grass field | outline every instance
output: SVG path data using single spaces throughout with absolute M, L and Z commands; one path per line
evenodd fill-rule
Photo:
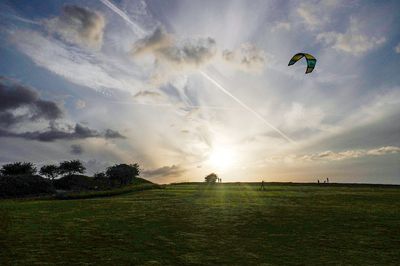
M 0 200 L 0 265 L 52 265 L 56 264 L 133 265 L 283 265 L 289 264 L 318 265 L 400 265 L 400 188 L 371 186 L 295 185 L 269 184 L 266 191 L 259 191 L 256 184 L 219 184 L 208 186 L 204 184 L 169 185 L 164 189 L 148 190 L 106 198 L 71 200 Z

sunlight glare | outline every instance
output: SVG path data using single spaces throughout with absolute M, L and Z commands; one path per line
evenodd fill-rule
M 210 165 L 211 166 L 217 170 L 222 171 L 227 169 L 232 166 L 235 162 L 235 154 L 233 150 L 228 148 L 218 147 L 213 149 L 210 155 L 208 160 Z

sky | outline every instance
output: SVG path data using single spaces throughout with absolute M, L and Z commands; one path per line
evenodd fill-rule
M 225 182 L 254 181 L 314 182 L 328 178 L 332 182 L 355 182 L 400 184 L 400 28 L 400 1 L 346 1 L 336 0 L 314 1 L 202 1 L 166 0 L 131 1 L 120 0 L 75 1 L 2 1 L 0 6 L 0 165 L 17 161 L 31 161 L 39 166 L 64 160 L 80 159 L 90 175 L 116 163 L 140 163 L 143 177 L 159 183 L 202 181 L 207 174 L 215 171 Z M 298 52 L 310 53 L 318 59 L 313 73 L 305 74 L 306 64 L 304 59 L 289 67 L 289 59 Z

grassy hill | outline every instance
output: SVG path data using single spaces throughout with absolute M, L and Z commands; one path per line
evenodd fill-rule
M 50 200 L 25 201 L 19 200 L 0 200 L 0 261 L 7 265 L 63 264 L 162 265 L 285 265 L 289 264 L 318 265 L 334 264 L 363 265 L 398 265 L 400 258 L 400 188 L 395 186 L 309 185 L 267 184 L 267 191 L 258 191 L 259 184 L 219 184 L 213 185 L 195 184 L 172 185 L 160 190 L 149 190 L 110 197 L 68 201 Z

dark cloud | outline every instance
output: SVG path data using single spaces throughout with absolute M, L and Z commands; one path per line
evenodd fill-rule
M 104 132 L 104 137 L 107 139 L 124 138 L 126 137 L 124 136 L 117 131 L 110 129 L 106 129 L 105 134 Z
M 8 127 L 25 121 L 33 121 L 42 119 L 51 121 L 62 117 L 63 113 L 59 106 L 54 102 L 46 100 L 40 99 L 38 93 L 33 89 L 22 85 L 10 79 L 4 77 L 0 77 L 0 126 Z M 16 110 L 26 108 L 15 114 Z
M 73 126 L 63 124 L 68 129 L 57 127 L 55 121 L 63 116 L 63 112 L 57 104 L 51 101 L 40 99 L 38 93 L 31 88 L 21 85 L 10 79 L 0 76 L 0 137 L 10 137 L 49 142 L 57 140 L 68 140 L 92 138 L 92 137 L 109 139 L 122 138 L 126 138 L 117 131 L 110 129 L 106 129 L 103 133 L 78 123 Z M 14 125 L 29 122 L 37 121 L 42 120 L 49 122 L 49 127 L 44 130 L 19 132 L 15 132 L 9 129 Z
M 147 170 L 143 171 L 142 173 L 144 177 L 151 177 L 149 178 L 156 177 L 177 177 L 184 173 L 186 170 L 181 167 L 176 165 L 171 165 L 173 166 L 166 166 L 155 169 Z
M 49 130 L 41 131 L 31 131 L 19 133 L 13 132 L 6 130 L 0 128 L 0 137 L 9 137 L 20 138 L 30 140 L 34 140 L 46 142 L 50 142 L 58 140 L 71 140 L 91 138 L 105 138 L 109 139 L 114 138 L 126 138 L 118 132 L 110 129 L 106 129 L 104 133 L 101 133 L 96 130 L 87 127 L 80 124 L 76 124 L 72 130 L 59 129 L 54 126 L 50 126 Z
M 78 144 L 74 144 L 70 146 L 70 153 L 74 155 L 78 155 L 82 154 L 84 150 L 82 146 Z
M 58 17 L 46 20 L 45 23 L 49 31 L 57 33 L 65 40 L 69 42 L 94 48 L 99 48 L 102 44 L 105 21 L 104 17 L 99 13 L 85 8 L 74 5 L 65 5 L 62 10 L 62 14 Z

